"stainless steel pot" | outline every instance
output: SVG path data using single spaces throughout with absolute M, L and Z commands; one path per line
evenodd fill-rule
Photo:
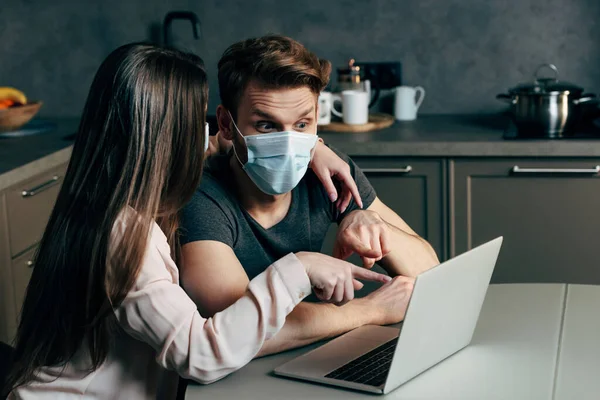
M 519 85 L 509 90 L 509 94 L 498 94 L 497 98 L 510 103 L 512 116 L 520 136 L 535 137 L 544 137 L 555 138 L 569 135 L 574 125 L 579 122 L 582 114 L 581 104 L 596 101 L 596 96 L 592 94 L 583 94 L 583 89 L 578 86 L 558 80 L 558 69 L 552 64 L 542 64 L 535 72 L 533 82 Z M 543 68 L 548 68 L 554 72 L 554 78 L 540 78 L 539 73 Z

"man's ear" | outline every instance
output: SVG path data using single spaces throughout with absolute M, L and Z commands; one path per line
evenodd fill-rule
M 228 113 L 226 108 L 222 104 L 217 107 L 216 113 L 219 130 L 224 139 L 228 140 L 232 140 L 235 136 L 233 129 L 233 125 L 230 114 Z

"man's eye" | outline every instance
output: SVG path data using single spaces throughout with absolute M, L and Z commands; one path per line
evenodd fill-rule
M 255 127 L 257 131 L 262 132 L 270 131 L 274 129 L 274 124 L 270 122 L 259 122 L 255 124 Z
M 298 127 L 296 128 L 302 129 L 306 129 L 308 127 L 308 123 L 306 122 L 301 122 L 296 125 Z

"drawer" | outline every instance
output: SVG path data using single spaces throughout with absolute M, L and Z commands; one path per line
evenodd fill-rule
M 11 257 L 14 257 L 38 243 L 41 238 L 57 198 L 66 169 L 66 164 L 12 187 L 6 192 L 7 214 Z
M 491 279 L 492 283 L 545 283 L 600 284 L 600 270 L 598 262 L 598 245 L 597 240 L 600 236 L 600 209 L 597 204 L 600 197 L 599 158 L 577 158 L 547 159 L 540 158 L 486 159 L 471 158 L 452 161 L 451 169 L 453 177 L 453 202 L 451 206 L 451 255 L 457 255 L 500 236 L 505 238 Z
M 10 343 L 14 330 L 14 304 L 13 285 L 11 273 L 11 260 L 9 254 L 8 232 L 6 223 L 5 202 L 5 196 L 3 192 L 0 192 L 0 340 L 6 343 Z
M 33 262 L 37 246 L 36 246 L 13 260 L 11 264 L 11 271 L 12 275 L 15 301 L 15 315 L 16 317 L 15 324 L 18 324 L 18 318 L 20 314 L 26 291 L 27 286 L 30 280 L 34 266 Z

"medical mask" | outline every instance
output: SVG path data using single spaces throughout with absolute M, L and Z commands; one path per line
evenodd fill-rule
M 243 169 L 259 189 L 268 195 L 276 195 L 289 192 L 296 187 L 307 171 L 311 158 L 311 152 L 317 141 L 317 135 L 288 131 L 244 136 L 240 131 L 232 118 L 233 125 L 245 142 L 248 152 L 248 162 L 242 164 L 234 148 L 234 152 Z
M 208 149 L 209 145 L 209 138 L 210 140 L 209 131 L 209 125 L 207 121 L 205 124 L 205 138 L 204 151 L 205 153 Z

